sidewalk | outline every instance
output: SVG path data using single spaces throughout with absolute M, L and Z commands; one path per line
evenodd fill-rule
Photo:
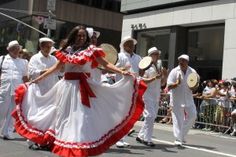
M 208 129 L 208 131 L 199 129 L 190 129 L 189 133 L 187 134 L 191 135 L 198 134 L 202 134 L 216 136 L 220 137 L 225 138 L 235 139 L 236 141 L 236 136 L 231 136 L 227 134 L 224 134 L 220 132 L 209 131 Z M 171 132 L 173 131 L 173 125 L 159 123 L 155 123 L 154 125 L 154 129 L 166 131 Z M 143 122 L 144 121 L 139 121 L 134 125 L 139 126 L 141 127 Z

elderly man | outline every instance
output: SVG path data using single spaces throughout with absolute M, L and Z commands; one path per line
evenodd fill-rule
M 47 37 L 43 37 L 39 39 L 39 43 L 40 51 L 36 54 L 32 56 L 29 62 L 29 76 L 31 80 L 35 79 L 42 74 L 47 71 L 47 69 L 53 66 L 57 61 L 56 57 L 54 57 L 51 53 L 55 48 L 53 47 L 54 41 Z M 59 73 L 55 73 L 55 74 L 49 76 L 40 82 L 38 84 L 39 90 L 41 95 L 45 94 L 50 89 L 56 84 L 59 79 Z M 34 150 L 43 149 L 47 149 L 47 146 L 42 147 L 28 140 L 27 141 L 29 148 Z
M 0 124 L 2 128 L 2 132 L 1 133 L 3 137 L 3 139 L 9 140 L 10 139 L 14 139 L 13 132 L 14 128 L 13 127 L 13 120 L 11 116 L 11 112 L 12 112 L 15 105 L 14 96 L 14 92 L 18 85 L 20 85 L 20 84 L 28 81 L 27 65 L 27 61 L 18 57 L 22 47 L 23 46 L 19 45 L 18 41 L 14 40 L 14 41 L 9 42 L 8 47 L 7 46 L 8 53 L 6 56 L 2 56 L 0 59 L 1 65 L 1 72 L 0 99 Z
M 144 75 L 142 79 L 147 85 L 147 90 L 145 91 L 143 99 L 144 99 L 145 107 L 143 114 L 145 118 L 143 125 L 140 131 L 136 140 L 137 141 L 151 147 L 154 147 L 155 145 L 152 141 L 153 128 L 156 116 L 157 116 L 159 102 L 161 90 L 161 84 L 165 84 L 167 76 L 167 72 L 166 69 L 162 68 L 160 67 L 162 66 L 158 66 L 158 61 L 160 58 L 161 51 L 156 48 L 157 47 L 153 47 L 148 50 L 148 54 L 152 59 L 152 64 L 150 68 L 146 70 L 145 69 Z
M 137 77 L 139 74 L 139 70 L 138 65 L 141 59 L 142 58 L 138 55 L 134 53 L 135 46 L 137 43 L 137 41 L 133 38 L 129 36 L 125 36 L 127 37 L 124 37 L 120 44 L 120 52 L 118 55 L 118 61 L 116 65 L 118 67 L 122 69 L 122 70 L 126 70 L 131 72 L 135 74 Z M 116 143 L 116 146 L 120 148 L 128 147 L 129 145 L 129 143 L 125 142 L 124 139 L 122 139 Z M 116 75 L 116 81 L 119 81 L 122 77 L 121 75 Z M 131 131 L 132 132 L 135 130 Z
M 233 130 L 231 134 L 229 135 L 233 136 L 236 136 L 236 109 L 234 109 L 231 113 L 232 120 L 233 124 Z
M 134 53 L 135 46 L 137 43 L 137 41 L 133 38 L 129 36 L 125 36 L 127 37 L 124 37 L 120 44 L 120 53 L 118 55 L 118 61 L 116 65 L 118 67 L 124 70 L 125 70 L 129 71 L 133 73 L 137 76 L 139 76 L 139 69 L 138 65 L 141 59 L 141 57 L 137 54 Z M 116 78 L 116 82 L 117 81 L 121 79 L 121 77 L 119 74 Z
M 172 90 L 171 91 L 170 98 L 170 105 L 172 105 L 172 110 L 173 128 L 173 132 L 176 139 L 174 143 L 181 146 L 183 142 L 186 142 L 185 137 L 187 134 L 192 125 L 193 125 L 196 118 L 196 109 L 193 98 L 192 90 L 188 87 L 187 83 L 187 79 L 190 73 L 196 73 L 196 71 L 188 65 L 189 60 L 189 56 L 185 54 L 184 54 L 178 57 L 178 64 L 179 64 L 176 68 L 172 69 L 168 77 L 167 82 L 168 89 Z
M 51 67 L 55 64 L 57 60 L 56 57 L 53 56 L 49 53 L 51 52 L 54 41 L 49 38 L 45 37 L 39 39 L 39 44 L 40 50 L 38 53 L 31 57 L 30 61 L 29 62 L 29 73 L 30 79 L 34 79 L 38 77 L 40 75 L 47 71 L 47 69 Z M 55 83 L 59 80 L 58 77 L 58 73 L 53 74 L 55 75 L 51 75 L 46 78 L 40 82 L 38 83 L 39 89 L 41 94 L 45 94 L 49 89 L 53 87 Z

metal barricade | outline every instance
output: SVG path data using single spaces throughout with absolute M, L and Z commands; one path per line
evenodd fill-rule
M 230 100 L 226 100 L 224 105 L 220 104 L 221 103 L 218 99 L 214 98 L 207 99 L 203 99 L 200 97 L 195 97 L 194 99 L 197 111 L 197 118 L 194 125 L 194 128 L 209 131 L 215 131 L 224 133 L 228 133 L 232 126 L 231 113 L 235 107 L 235 103 Z M 168 115 L 168 112 L 171 108 L 169 104 L 169 95 L 167 94 L 162 94 L 160 101 L 159 108 L 156 121 L 161 123 L 164 118 L 168 118 L 171 119 L 171 115 Z

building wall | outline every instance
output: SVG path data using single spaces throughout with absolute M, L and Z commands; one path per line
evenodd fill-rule
M 122 27 L 122 22 L 123 14 L 105 10 L 94 8 L 87 6 L 73 3 L 64 1 L 62 0 L 57 0 L 56 3 L 56 9 L 55 13 L 58 20 L 62 20 L 75 23 L 80 23 L 91 26 L 107 29 L 118 31 L 121 31 Z M 38 0 L 34 0 L 34 11 L 41 11 L 46 12 L 47 1 Z
M 55 12 L 53 12 L 56 16 L 57 23 L 56 26 L 56 30 L 51 30 L 51 36 L 57 44 L 62 39 L 66 37 L 71 29 L 75 26 L 81 24 L 92 27 L 97 31 L 101 31 L 101 35 L 98 40 L 98 44 L 105 43 L 109 43 L 118 48 L 120 42 L 122 26 L 123 15 L 122 13 L 105 10 L 78 4 L 61 0 L 56 0 L 56 8 Z M 6 14 L 19 19 L 27 23 L 37 29 L 47 34 L 47 29 L 44 29 L 43 24 L 43 19 L 48 17 L 47 4 L 47 0 L 10 0 L 5 3 L 0 3 L 0 8 L 5 8 L 16 9 L 16 11 L 24 11 L 24 13 L 20 13 L 11 11 L 0 11 Z M 5 51 L 5 47 L 10 40 L 21 40 L 20 43 L 24 46 L 27 39 L 31 41 L 34 48 L 31 52 L 36 53 L 38 48 L 38 39 L 44 35 L 40 34 L 37 32 L 27 27 L 23 28 L 29 33 L 20 32 L 16 32 L 19 25 L 18 22 L 11 20 L 11 19 L 0 16 L 0 56 L 3 50 Z
M 0 13 L 1 12 L 8 15 L 15 17 L 15 18 L 20 17 L 26 16 L 30 13 L 29 8 L 30 10 L 30 5 L 29 0 L 12 0 L 7 3 L 2 4 L 1 3 L 0 8 L 7 8 L 4 10 L 0 9 Z M 7 11 L 7 9 L 14 9 L 26 11 L 25 13 L 14 12 L 12 11 Z M 1 15 L 0 18 L 0 22 L 3 21 L 9 21 L 10 19 L 5 17 Z
M 190 0 L 122 0 L 121 7 L 122 5 L 121 10 L 123 12 L 125 12 L 133 10 L 142 8 L 146 8 L 150 7 L 155 6 L 165 5 L 173 3 L 181 2 L 192 1 Z
M 124 16 L 123 20 L 122 37 L 128 35 L 132 35 L 132 30 L 131 26 L 134 25 L 145 24 L 147 29 L 153 28 L 173 26 L 179 25 L 180 26 L 195 26 L 213 24 L 221 23 L 225 23 L 224 47 L 223 58 L 222 77 L 223 79 L 227 78 L 231 78 L 236 76 L 236 64 L 235 60 L 236 56 L 236 0 L 218 0 L 220 1 L 215 1 L 196 4 L 177 7 L 172 8 L 141 13 L 128 15 Z

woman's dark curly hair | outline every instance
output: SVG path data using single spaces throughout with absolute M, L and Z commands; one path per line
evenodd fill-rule
M 88 47 L 89 45 L 89 39 L 90 41 L 88 34 L 88 33 L 85 26 L 80 25 L 75 27 L 70 31 L 70 33 L 68 35 L 66 44 L 62 47 L 62 50 L 64 50 L 69 46 L 70 46 L 74 45 L 75 41 L 76 38 L 79 31 L 80 30 L 82 29 L 85 30 L 87 38 L 85 43 L 83 47 L 84 49 Z

